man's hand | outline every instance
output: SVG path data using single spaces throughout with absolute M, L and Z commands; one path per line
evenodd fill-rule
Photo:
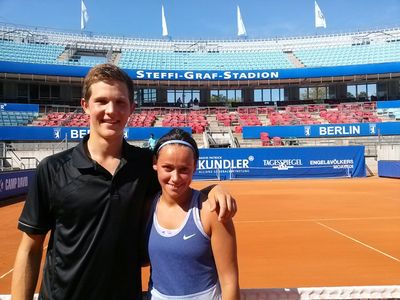
M 218 215 L 218 220 L 223 222 L 232 219 L 236 213 L 237 209 L 236 200 L 232 197 L 230 193 L 226 191 L 219 185 L 215 185 L 207 188 L 211 188 L 208 194 L 208 198 L 210 205 L 210 211 L 217 211 Z

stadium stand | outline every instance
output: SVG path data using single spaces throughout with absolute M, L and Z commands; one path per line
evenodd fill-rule
M 35 44 L 20 42 L 6 41 L 0 40 L 0 60 L 6 61 L 34 63 L 39 64 L 56 64 L 58 56 L 63 52 L 64 48 L 63 46 L 55 45 L 49 45 Z
M 388 109 L 376 109 L 374 102 L 360 103 L 344 103 L 337 105 L 289 105 L 280 110 L 274 107 L 242 107 L 235 109 L 215 109 L 211 107 L 200 110 L 194 110 L 183 108 L 141 108 L 134 112 L 128 122 L 128 127 L 149 127 L 156 126 L 157 120 L 161 126 L 187 126 L 191 127 L 202 126 L 202 133 L 210 124 L 209 119 L 215 118 L 219 127 L 228 127 L 239 132 L 245 126 L 281 125 L 338 124 L 381 122 L 397 120 L 400 113 L 398 108 Z M 38 113 L 26 112 L 11 112 L 3 111 L 0 115 L 3 121 L 2 126 L 32 125 L 37 126 L 76 126 L 81 127 L 88 126 L 88 119 L 84 113 L 78 112 L 81 108 L 74 108 L 72 112 L 53 112 L 42 114 L 39 118 Z
M 41 64 L 60 64 L 78 66 L 92 66 L 96 64 L 111 61 L 126 69 L 163 70 L 248 70 L 287 69 L 305 67 L 335 66 L 397 62 L 400 52 L 399 29 L 390 29 L 334 35 L 254 40 L 221 41 L 159 40 L 138 39 L 126 37 L 93 35 L 89 36 L 65 32 L 56 32 L 46 29 L 29 28 L 29 35 L 26 28 L 2 23 L 0 30 L 2 37 L 0 41 L 0 61 L 23 62 Z
M 225 52 L 199 53 L 190 51 L 186 52 L 164 51 L 138 51 L 128 50 L 123 52 L 119 64 L 122 68 L 133 69 L 139 69 L 158 70 L 162 69 L 179 70 L 185 70 L 189 69 L 198 70 L 215 70 L 238 69 L 266 69 L 289 68 L 295 67 L 288 59 L 282 51 L 239 52 Z
M 190 128 L 201 146 L 207 145 L 203 134 L 210 136 L 230 132 L 232 141 L 224 141 L 220 144 L 238 147 L 251 147 L 263 145 L 346 145 L 357 141 L 349 140 L 348 132 L 359 134 L 361 128 L 369 128 L 369 136 L 356 139 L 366 146 L 366 153 L 373 155 L 376 151 L 377 140 L 385 142 L 387 126 L 382 129 L 378 124 L 400 121 L 398 108 L 385 108 L 377 110 L 375 101 L 400 98 L 399 70 L 400 28 L 393 28 L 337 34 L 296 37 L 281 37 L 268 39 L 218 40 L 194 40 L 148 39 L 67 32 L 5 24 L 0 24 L 0 85 L 4 100 L 43 104 L 69 104 L 71 108 L 64 111 L 41 109 L 41 114 L 29 119 L 24 115 L 14 117 L 10 111 L 2 111 L 0 125 L 6 126 L 25 125 L 36 127 L 61 128 L 81 128 L 82 134 L 88 125 L 88 119 L 75 107 L 79 104 L 81 81 L 90 66 L 105 62 L 112 62 L 127 70 L 135 85 L 135 100 L 139 108 L 128 121 L 128 127 L 149 130 L 165 126 L 184 126 Z M 269 142 L 261 140 L 259 132 L 254 133 L 255 138 L 247 136 L 248 128 L 260 127 L 260 131 L 269 133 Z M 322 140 L 316 130 L 327 131 Z M 194 106 L 193 99 L 198 100 Z
M 29 111 L 0 111 L 0 126 L 24 126 L 30 124 L 38 117 L 38 113 Z
M 295 51 L 295 54 L 303 64 L 307 67 L 334 66 L 351 65 L 371 63 L 394 62 L 398 61 L 398 57 L 400 56 L 400 42 L 397 41 L 393 42 L 387 42 L 383 41 L 376 44 L 355 44 L 344 47 L 332 47 L 326 48 L 301 50 Z

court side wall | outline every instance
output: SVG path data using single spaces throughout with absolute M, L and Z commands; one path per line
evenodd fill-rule
M 210 180 L 214 179 L 223 180 L 256 179 L 297 178 L 322 178 L 345 177 L 366 177 L 366 170 L 364 153 L 365 149 L 364 146 L 331 146 L 329 147 L 279 147 L 257 148 L 235 148 L 213 149 L 200 149 L 200 155 L 194 179 L 201 180 Z
M 28 190 L 28 185 L 33 179 L 36 170 L 24 170 L 22 171 L 18 171 L 0 172 L 0 201 L 4 199 L 17 196 L 26 194 Z
M 380 145 L 378 148 L 378 175 L 381 177 L 400 178 L 400 145 Z

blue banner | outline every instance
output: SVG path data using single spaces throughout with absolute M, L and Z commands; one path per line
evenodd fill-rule
M 336 147 L 308 147 L 274 148 L 244 148 L 222 149 L 200 149 L 200 157 L 194 177 L 197 180 L 202 180 L 218 179 L 222 180 L 237 179 L 261 179 L 284 178 L 320 178 L 343 177 L 366 177 L 366 172 L 364 154 L 364 146 L 338 146 Z
M 5 141 L 61 141 L 65 139 L 69 141 L 80 141 L 85 135 L 89 133 L 89 128 L 85 127 L 50 127 L 28 126 L 0 126 L 0 140 Z M 165 127 L 142 127 L 138 128 L 134 127 L 125 128 L 124 135 L 127 140 L 147 140 L 152 132 L 156 140 L 173 128 Z M 192 133 L 191 127 L 182 127 L 185 131 Z
M 132 79 L 137 80 L 178 80 L 182 81 L 189 80 L 218 80 L 222 81 L 227 80 L 266 80 L 283 79 L 306 78 L 341 76 L 347 76 L 396 72 L 400 72 L 400 63 L 389 63 L 371 64 L 344 66 L 328 67 L 314 67 L 261 70 L 224 70 L 220 71 L 186 70 L 126 70 Z
M 8 103 L 0 103 L 0 111 L 11 111 L 30 112 L 34 112 L 38 113 L 39 111 L 39 105 L 35 104 L 26 104 Z
M 327 124 L 305 125 L 268 126 L 253 126 L 243 127 L 243 139 L 260 139 L 260 132 L 267 132 L 270 137 L 295 138 L 320 138 L 339 137 L 362 136 L 394 135 L 400 135 L 400 122 L 384 122 L 380 123 L 366 123 L 344 124 Z
M 400 108 L 400 100 L 393 100 L 389 101 L 377 101 L 377 109 L 394 108 Z
M 35 174 L 35 170 L 25 170 L 23 171 L 1 172 L 0 175 L 0 200 L 20 195 L 26 194 L 28 191 L 28 186 L 33 179 Z
M 378 175 L 381 177 L 400 178 L 400 161 L 389 161 L 381 160 L 379 161 L 378 162 Z
M 262 70 L 223 70 L 219 71 L 205 70 L 149 70 L 127 69 L 125 70 L 133 80 L 178 80 L 182 81 L 193 80 L 218 80 L 222 81 L 227 80 L 268 80 L 323 77 L 346 76 L 386 73 L 400 73 L 400 62 L 393 62 L 391 63 L 365 64 L 359 65 L 329 67 L 297 68 Z M 60 76 L 83 77 L 88 73 L 89 67 L 36 64 L 2 61 L 0 64 L 0 72 L 7 73 L 35 74 L 39 75 Z
M 400 135 L 400 122 L 386 122 L 382 123 L 367 123 L 345 124 L 302 125 L 272 126 L 253 126 L 243 127 L 243 139 L 260 139 L 260 132 L 267 132 L 270 137 L 293 138 L 316 138 L 362 136 L 395 135 Z M 51 127 L 29 126 L 0 126 L 0 141 L 60 141 L 65 139 L 73 141 L 77 141 L 81 139 L 90 132 L 88 127 Z M 147 140 L 152 132 L 156 139 L 168 132 L 171 128 L 166 127 L 129 127 L 125 129 L 125 138 L 128 140 Z M 187 132 L 192 133 L 191 127 L 183 127 Z

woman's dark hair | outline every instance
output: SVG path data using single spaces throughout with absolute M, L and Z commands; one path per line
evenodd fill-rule
M 183 141 L 188 143 L 192 146 L 193 154 L 194 152 L 194 156 L 196 163 L 199 158 L 199 152 L 198 147 L 196 142 L 189 133 L 179 128 L 174 128 L 160 138 L 157 142 L 154 151 L 156 158 L 158 158 L 158 153 L 160 146 L 161 146 L 166 142 L 170 141 L 175 140 Z

